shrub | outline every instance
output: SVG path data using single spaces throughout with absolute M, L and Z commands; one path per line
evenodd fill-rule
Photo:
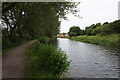
M 118 39 L 119 41 L 118 37 L 119 39 L 118 35 L 120 34 L 110 34 L 112 35 L 100 36 L 99 35 L 93 36 L 85 36 L 87 35 L 74 37 L 70 38 L 73 40 L 89 43 L 96 44 L 105 46 L 110 48 L 110 47 L 115 49 L 115 51 L 118 47 L 119 46 L 120 46 Z
M 92 33 L 93 29 L 91 28 L 86 28 L 86 34 L 88 35 L 92 35 Z
M 93 33 L 93 35 L 100 34 L 101 28 L 101 26 L 96 27 L 98 28 L 93 29 L 92 35 Z
M 2 39 L 2 50 L 3 50 L 10 47 L 10 40 L 9 42 L 8 38 L 3 36 Z
M 38 39 L 40 43 L 47 44 L 49 41 L 49 37 L 39 37 L 39 39 Z
M 41 43 L 46 44 L 54 44 L 56 42 L 57 38 L 55 37 L 49 38 L 51 37 L 42 36 L 44 37 L 39 37 L 38 41 Z
M 28 41 L 29 40 L 22 39 L 18 39 L 18 38 L 13 42 L 11 42 L 9 38 L 5 36 L 2 36 L 2 49 L 3 51 L 7 49 L 15 47 L 19 45 Z
M 70 66 L 70 61 L 67 61 L 67 57 L 65 52 L 63 51 L 61 51 L 61 49 L 57 51 L 55 46 L 46 44 L 47 45 L 43 44 L 39 43 L 41 42 L 37 42 L 35 43 L 28 48 L 26 52 L 28 57 L 26 71 L 26 77 L 29 78 L 45 78 L 58 77 L 65 72 L 67 72 Z
M 71 32 L 69 33 L 70 37 L 72 36 L 76 36 L 76 33 L 75 32 Z
M 103 26 L 101 26 L 101 35 L 107 35 L 115 33 L 113 32 L 111 24 L 106 24 Z

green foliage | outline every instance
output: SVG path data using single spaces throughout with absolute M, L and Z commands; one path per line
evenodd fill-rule
M 27 42 L 28 41 L 30 40 L 25 40 L 21 39 L 17 40 L 12 43 L 10 42 L 9 38 L 8 38 L 4 36 L 2 38 L 2 54 L 3 54 L 10 49 L 15 47 L 21 44 L 23 44 Z
M 56 78 L 58 77 L 65 72 L 67 72 L 70 66 L 70 61 L 67 61 L 67 56 L 65 52 L 61 50 L 61 49 L 57 51 L 55 46 L 46 44 L 46 45 L 39 42 L 37 42 L 33 44 L 26 50 L 26 54 L 28 58 L 27 61 L 26 69 L 26 73 L 25 77 L 28 78 Z
M 101 27 L 101 35 L 108 35 L 112 33 L 113 33 L 113 31 L 111 25 L 112 24 L 107 24 Z
M 92 33 L 94 35 L 102 33 L 101 32 L 101 26 L 98 26 L 98 27 L 94 29 Z
M 116 20 L 116 21 L 110 23 L 106 22 L 102 24 L 104 25 L 101 25 L 101 23 L 94 24 L 90 26 L 85 28 L 85 31 L 86 35 L 97 35 L 98 34 L 104 36 L 104 35 L 108 35 L 118 33 L 120 33 L 120 20 Z
M 93 24 L 91 26 L 85 28 L 86 35 L 95 35 L 96 34 L 96 32 L 100 32 L 97 30 L 98 29 L 97 27 L 101 26 L 101 23 Z M 97 29 L 96 28 L 97 28 Z M 99 28 L 100 29 L 100 28 Z M 96 30 L 95 29 L 96 29 Z
M 3 50 L 10 47 L 10 43 L 8 39 L 9 38 L 3 37 L 2 38 L 2 43 L 5 45 L 2 45 L 2 50 Z
M 16 36 L 22 37 L 27 35 L 27 37 L 35 38 L 41 36 L 50 36 L 50 37 L 55 35 L 59 32 L 60 24 L 59 18 L 63 18 L 64 19 L 66 18 L 66 14 L 71 13 L 71 12 L 75 15 L 78 10 L 76 6 L 80 3 L 63 2 L 42 2 L 37 3 L 33 2 L 28 2 L 14 3 L 6 2 L 2 4 L 3 9 L 2 14 L 3 22 L 7 25 L 7 29 L 10 31 L 7 30 L 7 35 Z M 8 21 L 11 20 L 11 22 Z M 8 7 L 9 5 L 9 9 Z
M 92 28 L 86 27 L 86 34 L 88 35 L 92 35 L 93 28 L 92 30 Z
M 71 36 L 76 36 L 80 35 L 81 29 L 78 27 L 74 26 L 70 28 L 68 34 Z
M 103 23 L 103 25 L 108 24 L 108 22 L 104 22 L 106 23 Z
M 86 30 L 81 30 L 81 33 L 79 34 L 84 35 L 86 34 L 85 31 Z
M 45 44 L 51 44 L 56 45 L 57 39 L 56 37 L 52 37 L 52 38 L 45 36 L 41 36 L 43 37 L 39 37 L 38 40 L 40 43 Z
M 115 20 L 115 21 L 111 23 L 111 25 L 113 32 L 118 33 L 120 33 L 120 20 Z
M 99 36 L 101 35 L 91 36 L 86 36 L 88 35 L 80 36 L 73 37 L 70 39 L 74 40 L 88 43 L 96 44 L 105 46 L 110 47 L 117 49 L 119 48 L 117 47 L 120 46 L 119 44 L 118 46 L 118 39 L 119 41 L 118 36 L 118 34 L 111 34 L 113 35 Z
M 71 13 L 71 12 L 75 15 L 78 11 L 77 7 L 75 6 L 79 5 L 77 3 L 65 2 L 37 2 L 39 3 L 33 2 L 3 2 L 2 5 L 2 15 L 3 23 L 2 28 L 3 26 L 2 34 L 6 39 L 3 44 L 7 48 L 6 44 L 10 44 L 15 42 L 19 42 L 19 40 L 25 40 L 27 39 L 32 40 L 40 37 L 41 36 L 48 36 L 50 37 L 55 36 L 59 33 L 60 25 L 60 20 L 58 19 L 66 19 L 66 14 Z M 5 27 L 7 28 L 4 28 Z
M 71 32 L 69 33 L 70 37 L 72 36 L 76 36 L 76 33 L 75 32 Z
M 48 43 L 50 39 L 49 37 L 41 37 L 37 40 L 39 40 L 39 42 L 44 44 L 48 44 Z
M 0 35 L 0 57 L 2 54 L 2 37 Z
M 28 41 L 29 40 L 21 40 L 23 39 L 14 41 L 14 43 L 11 43 L 9 39 L 8 38 L 3 36 L 2 39 L 2 50 L 6 50 L 5 49 L 14 47 L 19 45 Z
M 117 21 L 112 22 L 108 24 L 108 23 L 103 25 L 102 27 L 101 25 L 101 35 L 107 35 L 111 34 L 120 33 L 120 20 L 115 20 Z

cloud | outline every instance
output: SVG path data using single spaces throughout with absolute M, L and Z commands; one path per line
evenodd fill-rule
M 73 26 L 78 26 L 82 29 L 85 29 L 86 26 L 91 26 L 89 25 L 95 24 L 99 22 L 103 23 L 106 22 L 111 22 L 118 19 L 118 4 L 119 0 L 78 0 L 82 3 L 77 7 L 80 9 L 80 14 L 79 12 L 80 16 L 84 17 L 81 19 L 77 18 L 71 14 L 69 14 L 67 15 L 69 20 L 70 21 L 62 21 L 61 26 L 61 27 L 60 31 L 63 32 L 68 32 L 70 27 Z

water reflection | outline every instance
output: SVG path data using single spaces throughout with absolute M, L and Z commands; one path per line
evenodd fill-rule
M 69 56 L 68 59 L 71 60 L 72 60 L 71 67 L 70 75 L 74 78 L 118 78 L 118 56 L 115 56 L 116 52 L 112 52 L 109 50 L 103 47 L 96 45 L 83 43 L 81 42 L 70 40 L 68 39 L 58 38 L 57 48 L 61 48 L 68 53 L 65 53 Z

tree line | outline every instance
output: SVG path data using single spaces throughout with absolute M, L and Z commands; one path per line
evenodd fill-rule
M 55 36 L 59 33 L 60 25 L 61 22 L 60 19 L 67 19 L 66 14 L 71 13 L 73 13 L 75 16 L 78 11 L 77 7 L 76 6 L 80 3 L 68 2 L 35 2 L 3 2 L 2 5 L 2 26 L 3 24 L 2 31 L 3 41 L 3 45 L 8 44 L 13 44 L 14 42 L 18 42 L 24 39 L 31 40 L 31 39 L 35 39 L 41 36 L 48 36 L 50 37 Z
M 102 35 L 103 36 L 113 34 L 120 33 L 120 20 L 116 20 L 112 22 L 109 22 L 111 23 L 106 22 L 102 24 L 101 23 L 93 24 L 92 25 L 85 28 L 85 30 L 80 29 L 80 27 L 78 26 L 74 26 L 70 28 L 68 33 L 70 36 L 74 36 L 85 35 L 89 35 L 87 36 L 92 35 Z

